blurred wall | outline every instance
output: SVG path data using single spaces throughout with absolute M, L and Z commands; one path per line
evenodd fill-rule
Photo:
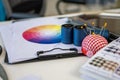
M 46 8 L 46 14 L 44 15 L 48 16 L 57 15 L 56 4 L 58 0 L 46 0 L 47 3 L 45 4 L 47 5 Z
M 120 0 L 87 0 L 87 4 L 85 5 L 77 4 L 79 5 L 68 3 L 60 3 L 60 8 L 63 14 L 72 13 L 80 12 L 85 11 L 94 11 L 98 10 L 99 11 L 100 10 L 114 8 L 117 6 L 115 5 L 119 3 L 116 1 L 120 1 Z M 46 0 L 47 4 L 47 8 L 45 16 L 46 15 L 47 16 L 58 15 L 56 8 L 56 4 L 58 0 Z

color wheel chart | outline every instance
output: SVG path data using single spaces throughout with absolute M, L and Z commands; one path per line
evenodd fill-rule
M 25 31 L 24 31 L 22 35 L 25 40 L 36 43 L 43 44 L 48 44 L 61 42 L 61 26 L 59 25 L 43 25 L 39 26 L 36 26 Z

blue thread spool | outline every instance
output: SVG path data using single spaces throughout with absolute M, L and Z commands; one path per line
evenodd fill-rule
M 69 44 L 73 43 L 73 25 L 71 24 L 63 24 L 61 30 L 61 42 L 65 44 Z
M 73 41 L 74 45 L 79 46 L 81 46 L 83 40 L 87 35 L 87 31 L 86 26 L 82 25 L 78 25 L 74 27 L 74 32 Z
M 109 30 L 108 29 L 104 29 L 101 31 L 101 29 L 101 28 L 94 27 L 94 28 L 90 26 L 88 27 L 87 28 L 89 32 L 89 35 L 91 30 L 91 33 L 99 34 L 104 37 L 107 39 L 109 38 Z M 101 32 L 101 34 L 100 34 L 100 30 Z
M 101 32 L 101 36 L 105 37 L 107 40 L 109 37 L 109 31 L 107 29 L 103 29 L 102 34 Z
M 107 29 L 103 29 L 101 33 L 101 35 L 100 33 L 101 29 L 95 29 L 95 33 L 98 34 L 99 34 L 104 37 L 107 39 L 109 38 L 109 31 Z

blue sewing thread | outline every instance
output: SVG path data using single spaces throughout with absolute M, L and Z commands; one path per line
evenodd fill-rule
M 102 36 L 107 39 L 109 38 L 109 30 L 108 29 L 104 29 L 101 31 L 101 29 L 101 28 L 94 27 L 94 28 L 90 26 L 88 28 L 87 26 L 87 31 L 88 29 L 90 35 L 90 30 L 92 34 L 93 33 L 98 34 Z M 101 34 L 100 34 L 100 30 L 101 32 Z
M 81 46 L 81 44 L 83 40 L 87 35 L 87 30 L 85 26 L 83 25 L 78 25 L 74 27 L 74 29 L 73 33 L 74 31 L 73 40 L 74 45 L 79 46 Z
M 109 31 L 107 29 L 103 29 L 100 35 L 106 38 L 107 40 L 109 37 Z M 101 30 L 102 29 L 96 29 L 95 32 L 97 34 L 99 34 Z
M 65 44 L 69 44 L 73 43 L 73 25 L 71 24 L 63 24 L 61 30 L 61 42 Z

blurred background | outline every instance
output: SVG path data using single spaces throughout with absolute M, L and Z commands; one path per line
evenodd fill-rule
M 68 14 L 79 13 L 85 13 L 85 15 L 80 16 L 78 17 L 84 19 L 84 21 L 91 23 L 90 21 L 94 21 L 96 26 L 103 26 L 103 25 L 106 20 L 109 24 L 108 25 L 109 30 L 112 32 L 119 34 L 120 28 L 120 23 L 119 25 L 120 19 L 120 0 L 0 0 L 0 21 L 14 20 L 19 19 L 31 18 L 38 17 L 52 16 Z M 102 13 L 106 11 L 107 12 L 114 13 L 116 14 L 109 14 L 99 15 L 99 16 L 95 14 L 94 13 L 97 13 L 95 12 Z M 90 13 L 93 12 L 93 14 L 90 15 L 86 15 L 89 13 Z
M 98 11 L 111 9 L 120 8 L 120 0 L 47 0 L 46 17 L 47 16 L 54 15 L 58 15 L 59 13 L 65 14 L 72 13 L 83 12 L 87 11 L 85 12 Z M 60 13 L 59 11 L 57 8 L 58 6 L 60 10 Z
M 65 14 L 75 13 L 86 12 L 93 12 L 105 10 L 112 9 L 120 8 L 120 0 L 0 0 L 0 16 L 1 14 L 0 18 L 1 22 L 3 20 L 14 19 L 27 18 L 34 17 L 38 17 L 51 16 Z M 1 19 L 2 18 L 4 19 Z

